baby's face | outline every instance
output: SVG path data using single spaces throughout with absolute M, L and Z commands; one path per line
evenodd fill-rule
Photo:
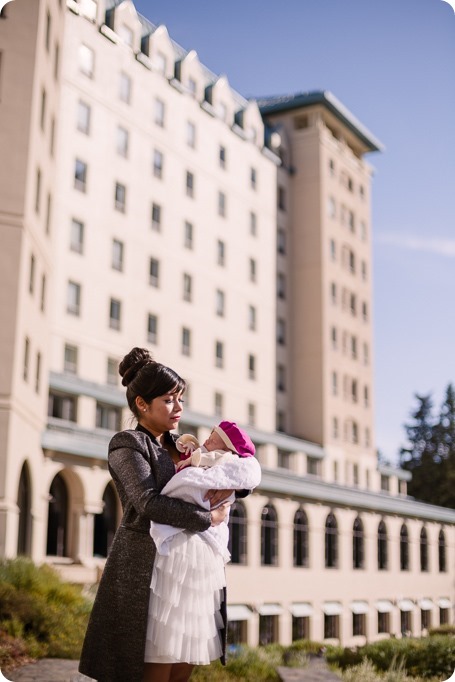
M 210 435 L 206 440 L 203 445 L 208 451 L 219 450 L 227 450 L 227 447 L 219 435 L 216 431 L 212 431 Z

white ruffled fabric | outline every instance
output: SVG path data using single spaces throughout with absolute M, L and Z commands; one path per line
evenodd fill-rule
M 259 485 L 261 478 L 261 469 L 259 463 L 255 457 L 239 458 L 219 463 L 209 468 L 193 467 L 189 466 L 176 473 L 161 491 L 161 495 L 179 498 L 209 510 L 210 506 L 209 500 L 204 500 L 205 493 L 211 489 L 225 490 L 230 489 L 234 490 L 253 489 Z M 168 555 L 171 549 L 173 537 L 181 533 L 184 529 L 165 524 L 159 524 L 152 521 L 150 527 L 150 534 L 155 542 L 158 553 Z M 216 551 L 222 554 L 226 563 L 231 559 L 227 547 L 229 534 L 228 529 L 228 517 L 225 522 L 210 528 L 200 534 L 212 547 Z M 231 504 L 235 499 L 234 492 L 229 500 Z
M 153 569 L 144 662 L 170 663 L 183 662 L 199 665 L 207 664 L 221 656 L 222 646 L 218 631 L 223 625 L 220 609 L 225 583 L 224 560 L 200 535 L 184 531 L 174 538 L 172 545 L 172 552 L 168 555 L 157 554 Z

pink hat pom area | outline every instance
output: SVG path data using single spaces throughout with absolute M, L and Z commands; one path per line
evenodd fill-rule
M 255 447 L 252 441 L 246 432 L 242 429 L 234 422 L 226 421 L 222 421 L 219 425 L 214 427 L 215 432 L 218 434 L 228 448 L 230 450 L 242 457 L 251 457 L 255 455 Z

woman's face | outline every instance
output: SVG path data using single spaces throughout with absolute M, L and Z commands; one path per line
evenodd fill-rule
M 160 436 L 167 431 L 176 429 L 182 413 L 182 391 L 175 393 L 170 393 L 154 398 L 140 413 L 140 418 L 139 423 L 150 431 L 154 436 Z

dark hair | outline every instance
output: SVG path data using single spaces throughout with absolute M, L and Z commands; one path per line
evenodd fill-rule
M 186 382 L 175 372 L 170 368 L 155 361 L 147 349 L 135 347 L 122 360 L 119 365 L 119 373 L 122 378 L 122 385 L 126 386 L 126 396 L 129 407 L 135 417 L 139 420 L 139 413 L 136 403 L 136 397 L 142 397 L 145 402 L 149 403 L 155 398 L 170 393 L 182 392 L 186 387 Z

